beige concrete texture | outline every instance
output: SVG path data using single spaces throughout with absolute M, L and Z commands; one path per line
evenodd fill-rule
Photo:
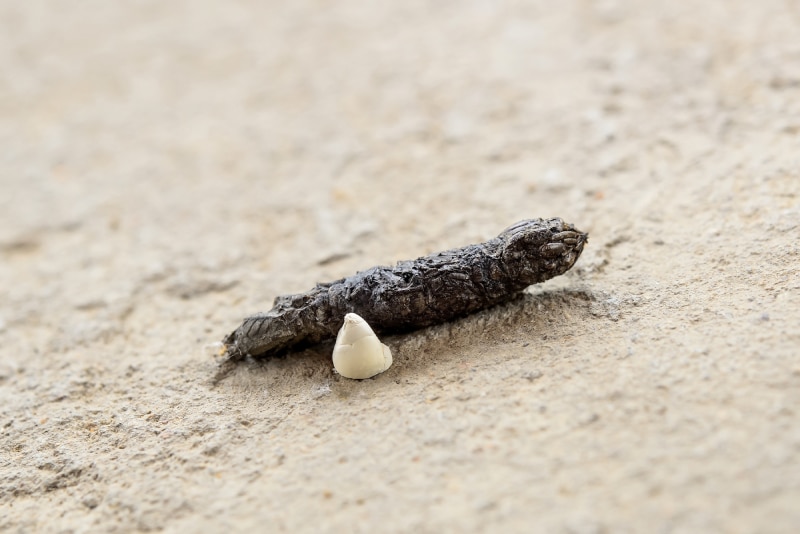
M 0 12 L 0 532 L 313 532 L 800 533 L 800 4 L 790 0 L 633 1 L 625 0 L 508 1 L 102 1 L 2 0 Z M 429 329 L 383 338 L 394 354 L 394 366 L 371 380 L 353 381 L 333 373 L 329 343 L 267 361 L 247 360 L 214 383 L 222 361 L 213 347 L 248 314 L 269 309 L 274 298 L 365 269 L 491 238 L 519 219 L 559 216 L 591 234 L 589 244 L 573 269 L 509 304 Z

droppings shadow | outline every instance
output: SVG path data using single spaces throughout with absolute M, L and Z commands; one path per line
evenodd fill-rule
M 551 340 L 566 335 L 563 326 L 568 324 L 570 336 L 582 322 L 591 318 L 593 305 L 598 299 L 589 288 L 547 290 L 535 289 L 530 292 L 524 292 L 511 301 L 449 322 L 402 334 L 380 336 L 398 353 L 407 353 L 415 351 L 432 351 L 446 347 L 451 349 L 472 344 L 484 344 L 496 340 L 507 340 L 516 336 L 529 337 L 532 331 L 541 336 L 551 336 Z M 299 374 L 309 377 L 326 373 L 333 377 L 330 360 L 333 344 L 332 340 L 309 347 L 266 358 L 229 358 L 221 362 L 210 383 L 214 388 L 234 373 L 246 369 L 252 372 L 258 372 L 277 365 L 295 375 Z

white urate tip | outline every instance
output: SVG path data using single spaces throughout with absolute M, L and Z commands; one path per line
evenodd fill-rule
M 333 352 L 333 361 L 334 367 L 339 374 L 347 378 L 356 379 L 365 379 L 376 375 L 388 369 L 392 363 L 392 357 L 390 349 L 380 341 L 366 321 L 355 313 L 347 313 L 344 319 L 344 323 L 338 333 Z

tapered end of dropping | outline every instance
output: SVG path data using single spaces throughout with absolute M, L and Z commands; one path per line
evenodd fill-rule
M 247 323 L 247 319 L 239 327 L 228 335 L 222 340 L 223 351 L 231 360 L 239 360 L 244 358 L 249 355 L 249 351 L 242 341 L 245 337 L 243 334 L 243 329 Z
M 240 358 L 244 355 L 238 350 L 237 337 L 238 329 L 229 334 L 223 339 L 221 343 L 223 347 L 224 354 L 228 355 L 231 358 Z

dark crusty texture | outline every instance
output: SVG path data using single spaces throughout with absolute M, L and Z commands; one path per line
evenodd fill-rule
M 588 236 L 558 218 L 524 220 L 503 231 L 499 236 L 484 243 L 470 245 L 399 263 L 392 267 L 378 266 L 330 283 L 319 284 L 308 292 L 276 297 L 272 310 L 247 317 L 239 327 L 224 339 L 226 353 L 233 358 L 275 355 L 299 344 L 316 343 L 336 336 L 346 313 L 353 312 L 361 316 L 380 334 L 406 331 L 441 323 L 508 301 L 530 285 L 543 282 L 569 270 L 580 256 Z

